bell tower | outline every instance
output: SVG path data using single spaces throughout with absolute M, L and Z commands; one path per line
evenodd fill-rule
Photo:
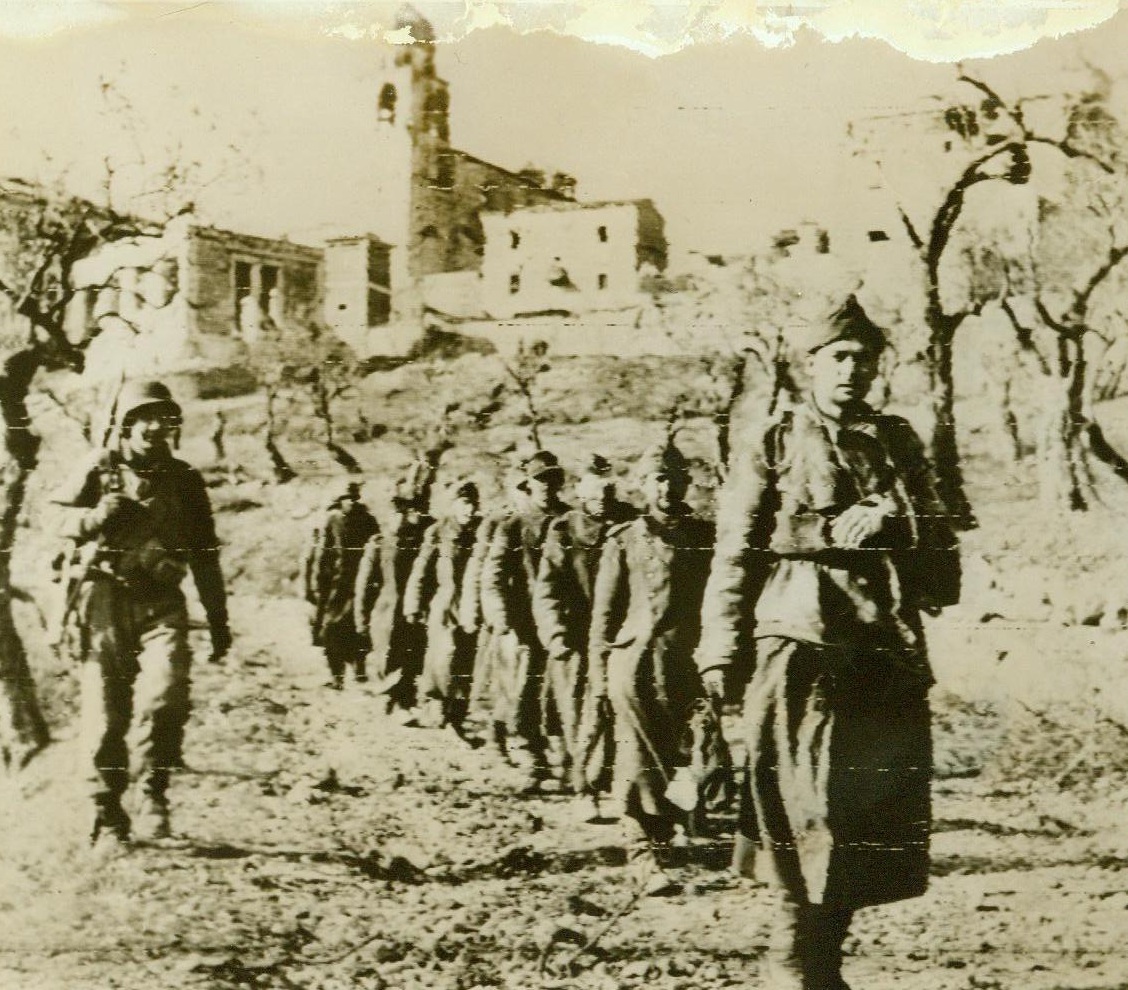
M 410 40 L 385 49 L 375 96 L 374 120 L 379 158 L 375 165 L 379 190 L 375 233 L 393 245 L 392 280 L 404 290 L 427 270 L 425 253 L 429 236 L 429 198 L 436 186 L 449 185 L 453 165 L 449 137 L 449 91 L 447 82 L 437 76 L 435 65 L 435 32 L 430 23 L 409 4 L 398 11 L 395 27 L 397 32 L 410 32 Z

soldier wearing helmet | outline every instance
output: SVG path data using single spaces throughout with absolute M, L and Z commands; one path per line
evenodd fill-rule
M 170 835 L 168 792 L 170 770 L 182 764 L 183 733 L 190 709 L 188 615 L 181 582 L 190 570 L 209 623 L 213 662 L 221 659 L 232 645 L 215 524 L 202 475 L 172 453 L 180 430 L 183 412 L 167 387 L 159 381 L 128 381 L 118 390 L 105 445 L 54 500 L 72 509 L 64 534 L 74 541 L 79 565 L 69 591 L 62 640 L 81 665 L 82 735 L 91 759 L 91 782 L 96 811 L 91 839 L 123 843 L 130 839 L 133 822 L 123 803 L 132 775 L 140 781 L 139 822 L 152 838 Z

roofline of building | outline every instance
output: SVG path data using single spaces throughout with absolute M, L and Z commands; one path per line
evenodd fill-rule
M 647 197 L 638 199 L 585 201 L 569 200 L 565 199 L 559 202 L 538 204 L 516 207 L 508 211 L 497 210 L 481 211 L 483 215 L 510 216 L 517 213 L 534 212 L 544 213 L 561 212 L 573 210 L 595 209 L 622 206 L 629 206 L 653 209 L 657 212 L 652 200 Z
M 229 230 L 212 225 L 189 223 L 188 230 L 189 235 L 201 235 L 218 239 L 231 239 L 246 243 L 253 249 L 283 253 L 287 250 L 293 253 L 306 256 L 312 260 L 320 258 L 323 253 L 322 248 L 293 241 L 286 238 L 270 238 Z
M 396 246 L 373 233 L 365 233 L 363 234 L 339 235 L 325 238 L 323 242 L 325 245 L 340 243 L 349 243 L 365 241 L 390 248 Z
M 511 178 L 518 179 L 522 177 L 520 172 L 514 171 L 493 163 L 460 149 L 450 148 L 450 153 L 500 172 Z M 536 187 L 539 192 L 564 202 L 573 202 L 555 190 L 542 187 Z

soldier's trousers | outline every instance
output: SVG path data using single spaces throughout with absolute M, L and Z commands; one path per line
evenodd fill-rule
M 170 768 L 180 766 L 184 730 L 190 710 L 190 654 L 186 602 L 178 589 L 156 600 L 138 601 L 126 589 L 107 578 L 87 581 L 80 590 L 73 617 L 81 670 L 81 738 L 89 769 L 91 790 L 98 804 L 117 801 L 126 790 L 133 774 L 151 796 L 162 800 L 168 785 Z
M 544 707 L 544 727 L 546 736 L 557 736 L 562 740 L 563 754 L 562 776 L 565 782 L 578 792 L 585 788 L 580 738 L 580 729 L 583 701 L 584 676 L 586 663 L 579 654 L 569 654 L 567 658 L 557 659 L 550 658 L 545 661 L 544 692 L 542 703 Z
M 330 673 L 334 680 L 343 678 L 347 668 L 351 667 L 358 678 L 363 679 L 366 675 L 366 662 L 367 646 L 351 622 L 334 624 L 327 627 L 322 634 L 322 645 Z

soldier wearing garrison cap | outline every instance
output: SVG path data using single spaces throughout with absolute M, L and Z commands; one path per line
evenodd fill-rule
M 875 354 L 883 350 L 888 344 L 885 331 L 869 317 L 855 295 L 851 294 L 842 304 L 821 320 L 814 320 L 807 324 L 797 336 L 797 349 L 801 357 L 806 357 L 822 347 L 838 341 L 849 340 L 859 343 L 869 352 Z
M 617 498 L 611 462 L 601 455 L 593 454 L 573 489 L 577 505 L 552 521 L 546 536 L 536 584 L 538 633 L 548 655 L 545 680 L 545 702 L 548 727 L 558 725 L 563 745 L 563 781 L 566 788 L 579 791 L 595 787 L 606 774 L 602 766 L 585 767 L 582 723 L 592 723 L 596 716 L 588 673 L 587 647 L 591 620 L 592 595 L 603 545 L 611 529 L 638 516 L 637 509 Z
M 341 484 L 324 517 L 314 531 L 305 565 L 306 597 L 313 607 L 311 626 L 313 642 L 324 650 L 330 674 L 330 686 L 340 691 L 343 687 L 346 670 L 352 669 L 357 682 L 366 682 L 367 635 L 356 625 L 354 603 L 355 584 L 364 547 L 378 530 L 377 522 L 360 500 L 361 486 L 357 481 L 349 480 Z
M 526 790 L 537 790 L 550 775 L 547 754 L 548 741 L 544 716 L 543 681 L 547 654 L 538 630 L 536 584 L 545 538 L 552 523 L 570 508 L 560 497 L 565 475 L 555 454 L 540 449 L 522 462 L 522 477 L 517 486 L 523 496 L 524 507 L 496 526 L 481 567 L 481 602 L 484 621 L 499 637 L 489 680 L 496 724 L 505 726 L 505 732 L 523 743 L 528 759 Z
M 65 532 L 75 548 L 62 639 L 81 664 L 82 738 L 89 755 L 95 812 L 92 837 L 119 844 L 130 839 L 133 822 L 123 803 L 132 772 L 140 780 L 139 825 L 151 838 L 170 834 L 168 791 L 171 769 L 182 765 L 182 739 L 189 712 L 189 651 L 187 603 L 180 584 L 190 570 L 209 623 L 213 661 L 223 658 L 231 644 L 224 583 L 219 564 L 219 542 L 203 478 L 196 469 L 171 454 L 182 420 L 181 408 L 163 382 L 129 380 L 117 391 L 105 444 L 53 500 L 71 508 Z
M 469 564 L 482 523 L 478 485 L 466 480 L 454 489 L 448 514 L 429 527 L 423 537 L 421 549 L 412 568 L 405 593 L 404 612 L 410 622 L 426 621 L 427 639 L 422 672 L 418 686 L 419 696 L 438 711 L 438 718 L 424 718 L 424 723 L 448 726 L 461 738 L 468 706 L 478 635 L 477 623 L 473 620 L 464 627 L 460 610 Z
M 424 534 L 434 520 L 429 513 L 431 492 L 437 464 L 428 458 L 413 463 L 395 485 L 392 497 L 392 516 L 386 527 L 378 527 L 365 545 L 357 573 L 354 591 L 355 624 L 358 630 L 367 633 L 369 645 L 368 667 L 378 692 L 384 696 L 389 711 L 397 708 L 403 713 L 411 712 L 416 702 L 416 681 L 422 669 L 427 630 L 422 623 L 410 621 L 404 613 L 403 600 L 410 574 L 421 547 Z
M 809 377 L 806 399 L 733 448 L 734 465 L 718 500 L 716 552 L 705 598 L 696 663 L 709 693 L 721 696 L 751 671 L 743 701 L 748 760 L 733 866 L 779 889 L 778 922 L 769 957 L 779 987 L 797 990 L 843 990 L 842 946 L 855 909 L 921 895 L 927 884 L 931 761 L 928 692 L 932 680 L 919 615 L 956 602 L 961 574 L 955 539 L 919 439 L 905 419 L 876 413 L 866 403 L 886 337 L 852 296 L 823 323 L 810 328 L 800 344 Z
M 648 888 L 652 894 L 666 891 L 669 883 L 662 872 L 664 852 L 684 814 L 667 799 L 666 791 L 680 757 L 679 745 L 696 700 L 701 696 L 701 682 L 692 657 L 701 632 L 701 605 L 713 550 L 713 524 L 695 516 L 685 501 L 691 478 L 687 460 L 669 438 L 641 456 L 635 471 L 647 506 L 641 516 L 611 529 L 605 540 L 594 588 L 588 650 L 593 694 L 609 699 L 614 719 L 615 759 L 612 791 L 629 825 L 628 841 L 652 876 Z

